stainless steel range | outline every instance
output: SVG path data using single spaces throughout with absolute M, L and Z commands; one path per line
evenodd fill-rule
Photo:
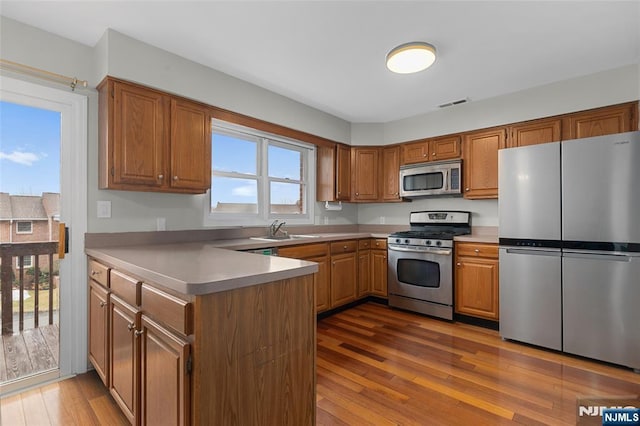
M 469 234 L 471 230 L 471 213 L 464 211 L 420 211 L 410 213 L 410 230 L 391 234 L 388 238 L 388 280 L 389 306 L 396 307 L 451 320 L 453 316 L 453 236 Z

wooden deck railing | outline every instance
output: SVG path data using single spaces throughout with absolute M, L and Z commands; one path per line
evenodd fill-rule
M 39 290 L 41 285 L 40 280 L 40 256 L 48 256 L 48 300 L 48 324 L 53 324 L 54 314 L 53 294 L 54 284 L 54 256 L 57 256 L 58 242 L 36 242 L 34 243 L 0 243 L 0 249 L 1 269 L 0 273 L 1 309 L 1 325 L 3 335 L 12 334 L 14 325 L 13 298 L 13 292 L 14 282 L 19 294 L 19 304 L 18 311 L 19 331 L 24 330 L 24 303 L 25 275 L 24 256 L 34 256 L 33 266 L 34 270 L 34 327 L 39 327 Z M 16 262 L 15 258 L 18 258 L 15 277 L 13 271 L 13 266 Z

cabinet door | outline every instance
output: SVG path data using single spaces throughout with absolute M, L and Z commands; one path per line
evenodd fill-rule
M 371 250 L 358 250 L 358 264 L 356 297 L 361 298 L 369 294 L 371 286 Z
M 356 294 L 357 262 L 355 251 L 350 253 L 341 254 L 331 256 L 331 307 L 340 306 L 355 300 Z
M 351 197 L 351 151 L 349 147 L 344 145 L 337 145 L 336 160 L 336 194 L 335 199 L 342 201 L 350 201 Z
M 352 198 L 356 201 L 376 201 L 378 198 L 378 174 L 379 150 L 376 148 L 352 148 L 352 162 L 351 167 L 352 171 L 353 191 Z
M 429 141 L 427 140 L 415 141 L 417 142 L 406 143 L 401 145 L 402 149 L 402 165 L 410 164 L 426 162 L 430 160 Z
M 498 296 L 498 262 L 496 259 L 459 257 L 456 262 L 455 287 L 455 292 L 456 296 L 455 305 L 456 312 L 493 320 L 498 320 L 499 316 Z
M 141 361 L 141 425 L 183 425 L 190 424 L 190 380 L 191 364 L 190 352 L 191 348 L 188 342 L 170 332 L 146 316 L 142 316 Z
M 635 122 L 637 115 L 637 102 L 611 106 L 569 115 L 565 120 L 567 126 L 563 126 L 563 140 L 583 138 L 633 131 L 637 125 Z
M 307 260 L 318 263 L 318 272 L 314 274 L 315 301 L 316 311 L 317 312 L 325 311 L 331 307 L 330 292 L 330 281 L 329 260 L 328 256 L 322 256 L 318 257 L 314 257 L 306 259 Z
M 429 142 L 430 156 L 430 161 L 436 161 L 459 158 L 461 155 L 461 145 L 460 136 L 446 136 L 448 137 L 437 138 Z
M 498 150 L 505 147 L 505 136 L 506 130 L 503 128 L 486 131 L 476 132 L 465 135 L 463 151 L 464 187 L 464 197 L 472 199 L 481 198 L 497 198 L 498 194 Z
M 526 146 L 544 143 L 556 142 L 561 140 L 561 119 L 554 119 L 538 120 L 531 122 L 511 126 L 508 133 L 509 137 L 507 144 L 509 148 Z
M 89 290 L 90 294 L 89 299 L 89 358 L 100 378 L 107 387 L 109 386 L 108 353 L 108 332 L 109 296 L 110 294 L 108 290 L 92 280 L 90 280 L 90 285 Z
M 109 359 L 110 363 L 111 381 L 110 392 L 131 423 L 135 424 L 139 411 L 139 351 L 138 338 L 136 332 L 139 328 L 140 322 L 140 312 L 123 301 L 116 296 L 112 294 L 110 306 L 110 342 L 111 342 Z
M 396 147 L 382 148 L 382 171 L 381 175 L 382 197 L 382 201 L 396 201 L 400 200 L 399 191 L 399 179 L 400 157 L 400 146 L 394 146 Z
M 387 273 L 388 267 L 387 256 L 387 252 L 383 250 L 372 250 L 372 279 L 371 277 L 372 285 L 372 294 L 380 296 L 387 297 Z
M 177 188 L 199 190 L 203 192 L 210 187 L 211 171 L 211 121 L 208 109 L 201 105 L 183 100 L 171 99 L 171 106 L 170 177 L 170 187 Z
M 113 134 L 111 142 L 113 153 L 113 167 L 111 172 L 114 184 L 135 184 L 156 187 L 162 186 L 165 179 L 164 172 L 164 160 L 166 153 L 166 130 L 165 115 L 167 98 L 158 92 L 119 82 L 114 82 L 113 98 L 114 106 Z
M 337 193 L 336 183 L 336 171 L 337 163 L 335 146 L 318 146 L 316 152 L 317 157 L 316 159 L 317 163 L 316 166 L 317 170 L 316 177 L 316 201 L 335 201 Z

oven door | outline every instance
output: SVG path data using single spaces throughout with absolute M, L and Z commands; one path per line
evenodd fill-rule
M 452 305 L 453 301 L 452 280 L 452 258 L 453 250 L 449 248 L 440 248 L 388 245 L 388 289 L 390 294 L 446 305 Z

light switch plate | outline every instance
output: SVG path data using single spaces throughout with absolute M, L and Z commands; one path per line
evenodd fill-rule
M 97 217 L 100 218 L 111 218 L 111 201 L 97 201 Z

